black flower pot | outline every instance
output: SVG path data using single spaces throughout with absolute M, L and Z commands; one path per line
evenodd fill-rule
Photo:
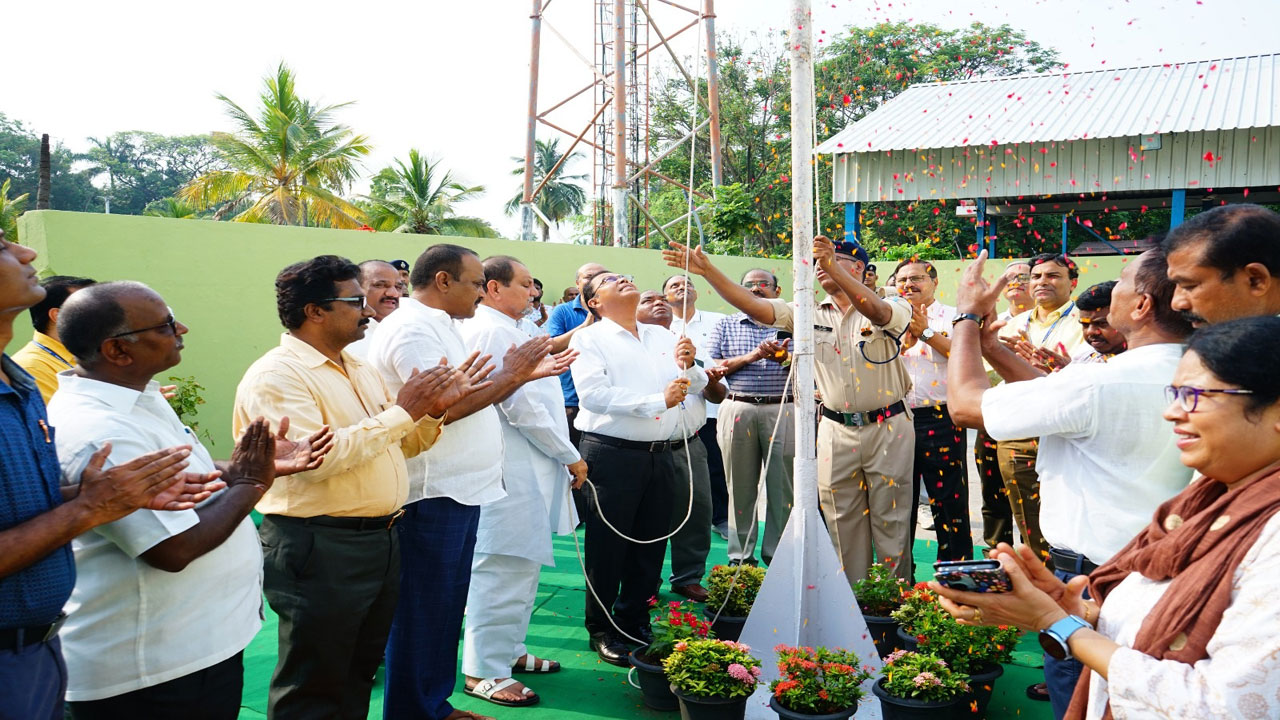
M 716 619 L 714 610 L 708 607 L 703 610 L 704 617 L 712 622 L 711 628 L 715 638 L 723 640 L 738 641 L 747 618 L 723 615 Z
M 1004 672 L 1003 666 L 997 663 L 992 663 L 991 665 L 981 668 L 979 672 L 969 675 L 968 682 L 971 688 L 970 701 L 962 710 L 968 713 L 967 717 L 974 718 L 983 718 L 993 695 L 994 686 L 996 681 Z
M 868 615 L 863 615 L 864 619 L 867 625 L 878 653 L 881 658 L 885 657 L 901 647 L 901 640 L 897 633 L 899 626 L 897 621 L 891 617 L 884 617 Z
M 896 630 L 896 635 L 900 644 L 898 649 L 903 649 L 914 652 L 918 650 L 918 642 L 917 637 L 907 632 L 904 628 L 900 627 Z
M 802 713 L 785 708 L 778 702 L 776 697 L 770 696 L 770 706 L 782 720 L 848 720 L 857 710 L 856 704 L 852 707 L 832 713 L 824 714 L 810 714 Z
M 657 711 L 674 711 L 678 709 L 679 705 L 677 698 L 671 691 L 671 686 L 665 675 L 664 667 L 660 664 L 655 664 L 644 652 L 645 648 L 638 648 L 629 654 L 631 664 L 636 673 L 636 678 L 643 696 L 643 702 L 645 706 Z
M 961 708 L 969 702 L 969 696 L 961 695 L 948 701 L 929 702 L 907 698 L 901 698 L 891 695 L 883 688 L 884 678 L 880 678 L 872 687 L 872 691 L 881 702 L 883 720 L 945 720 L 962 717 Z
M 699 697 L 686 694 L 671 685 L 671 690 L 679 700 L 680 715 L 682 720 L 744 720 L 746 704 L 750 696 L 733 699 Z

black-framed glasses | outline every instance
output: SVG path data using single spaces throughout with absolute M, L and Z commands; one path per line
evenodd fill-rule
M 1200 395 L 1205 394 L 1250 395 L 1254 394 L 1253 390 L 1241 389 L 1221 389 L 1199 388 L 1191 386 L 1180 386 L 1170 385 L 1165 388 L 1166 399 L 1171 404 L 1176 401 L 1185 412 L 1191 413 L 1196 411 Z
M 319 299 L 314 301 L 316 304 L 328 302 L 341 302 L 357 306 L 362 310 L 368 306 L 367 297 L 363 295 L 358 296 L 340 297 L 334 297 Z
M 171 308 L 166 308 L 168 311 L 168 318 L 163 322 L 156 325 L 143 328 L 135 329 L 109 336 L 107 339 L 114 339 L 168 327 L 171 334 L 177 336 L 177 322 Z

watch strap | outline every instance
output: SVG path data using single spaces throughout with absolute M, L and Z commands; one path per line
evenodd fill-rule
M 952 322 L 953 327 L 964 320 L 971 320 L 976 323 L 979 328 L 982 328 L 984 324 L 983 318 L 976 314 L 972 313 L 958 313 Z
M 1055 659 L 1064 660 L 1072 657 L 1068 642 L 1070 637 L 1079 630 L 1092 627 L 1086 620 L 1074 615 L 1068 615 L 1040 631 L 1038 639 L 1045 652 Z

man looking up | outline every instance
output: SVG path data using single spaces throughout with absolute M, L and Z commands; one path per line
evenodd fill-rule
M 1043 376 L 996 340 L 988 327 L 1003 280 L 991 286 L 980 277 L 985 253 L 967 269 L 956 294 L 958 310 L 948 371 L 948 403 L 957 422 L 970 427 L 984 426 L 993 438 L 1039 437 L 1040 447 L 1037 461 L 1044 512 L 1041 522 L 1055 574 L 1064 579 L 1088 573 L 1111 558 L 1148 524 L 1155 508 L 1189 484 L 1192 472 L 1178 461 L 1180 454 L 1161 414 L 1168 404 L 1164 394 L 1182 355 L 1182 342 L 1192 328 L 1171 306 L 1174 287 L 1167 278 L 1164 252 L 1156 247 L 1126 265 L 1113 291 L 1109 316 L 1113 325 L 1128 338 L 1129 350 L 1105 363 L 1073 363 L 1059 372 Z M 1064 715 L 1081 668 L 1077 661 L 1060 661 L 1045 655 L 1045 679 L 1057 719 Z M 984 356 L 1008 382 L 991 388 L 980 358 Z M 1040 553 L 1022 548 L 1023 560 L 1042 559 Z
M 669 328 L 674 334 L 689 336 L 700 354 L 696 360 L 705 368 L 711 366 L 712 360 L 706 351 L 709 337 L 716 324 L 726 316 L 722 313 L 697 310 L 698 293 L 692 279 L 682 275 L 674 275 L 664 281 L 662 292 L 674 316 Z M 706 450 L 710 475 L 711 509 L 711 527 L 723 538 L 727 539 L 728 503 L 727 488 L 722 455 L 717 443 L 717 430 L 718 402 L 708 401 L 704 403 L 706 410 L 706 422 L 697 430 Z
M 264 594 L 280 618 L 278 659 L 269 691 L 268 715 L 279 720 L 327 717 L 364 718 L 399 594 L 401 554 L 396 527 L 410 488 L 405 461 L 435 443 L 446 411 L 473 392 L 484 388 L 483 369 L 473 363 L 456 369 L 431 361 L 392 396 L 373 368 L 344 350 L 361 337 L 372 314 L 358 282 L 358 267 L 342 257 L 326 255 L 288 266 L 276 277 L 277 311 L 286 330 L 278 345 L 249 367 L 236 392 L 232 433 L 238 439 L 258 416 L 278 425 L 289 417 L 289 439 L 307 438 L 326 426 L 334 429 L 334 445 L 320 468 L 277 479 L 256 506 L 263 515 L 259 531 L 264 552 Z
M 408 717 L 438 720 L 472 717 L 447 702 L 457 682 L 457 656 L 482 505 L 503 499 L 501 429 L 494 403 L 503 401 L 526 382 L 565 371 L 571 355 L 547 356 L 551 339 L 542 335 L 507 350 L 491 384 L 456 403 L 444 421 L 449 426 L 437 444 L 409 465 L 411 476 L 404 517 L 398 528 L 403 549 L 400 597 L 386 650 L 385 717 Z M 416 370 L 442 357 L 451 364 L 476 362 L 478 353 L 469 352 L 456 321 L 472 318 L 485 292 L 485 270 L 476 254 L 467 248 L 442 242 L 429 247 L 417 258 L 411 276 L 412 292 L 378 329 L 370 348 L 370 361 L 392 391 L 410 382 Z
M 884 300 L 859 281 L 867 263 L 866 251 L 850 240 L 835 244 L 821 235 L 814 239 L 815 277 L 829 296 L 815 307 L 815 381 L 823 402 L 818 430 L 818 494 L 824 519 L 850 583 L 864 578 L 873 559 L 886 561 L 903 580 L 913 577 L 910 537 L 914 435 L 910 412 L 903 402 L 911 381 L 899 354 L 899 338 L 906 332 L 912 316 L 908 304 L 900 299 Z M 663 254 L 668 264 L 701 276 L 727 301 L 757 321 L 790 332 L 794 321 L 793 305 L 778 299 L 768 300 L 755 296 L 712 265 L 701 250 L 674 243 Z
M 1280 314 L 1280 214 L 1258 205 L 1238 204 L 1217 207 L 1199 214 L 1170 231 L 1163 242 L 1168 257 L 1169 273 L 1177 288 L 1173 300 L 1173 308 L 1183 313 L 1196 327 L 1240 317 Z
M 762 472 L 764 476 L 765 526 L 759 556 L 766 565 L 771 562 L 792 506 L 792 469 L 794 453 L 794 424 L 793 391 L 787 388 L 788 367 L 783 364 L 788 358 L 788 340 L 778 341 L 778 331 L 740 312 L 719 321 L 708 339 L 707 354 L 724 369 L 728 393 L 720 409 L 724 421 L 717 426 L 718 443 L 725 459 L 729 490 L 728 549 L 729 561 L 754 564 L 759 525 L 757 501 Z M 778 279 L 769 271 L 757 269 L 746 272 L 740 284 L 757 299 L 770 300 L 779 297 Z
M 0 717 L 39 720 L 62 720 L 67 677 L 58 632 L 66 616 L 62 612 L 76 581 L 71 542 L 75 537 L 145 507 L 157 510 L 188 510 L 223 484 L 183 472 L 189 463 L 191 445 L 173 446 L 103 470 L 110 448 L 102 448 L 91 456 L 76 486 L 60 486 L 61 471 L 39 391 L 31 376 L 6 355 L 0 356 L 0 502 L 0 688 Z M 29 248 L 6 241 L 0 229 L 0 348 L 11 342 L 13 319 L 46 297 L 31 264 L 37 254 Z
M 187 327 L 175 319 L 161 297 L 141 283 L 115 282 L 89 287 L 68 299 L 59 318 L 59 332 L 79 361 L 75 368 L 60 374 L 60 388 L 49 408 L 64 478 L 78 478 L 94 453 L 109 446 L 108 464 L 183 442 L 192 444 L 192 470 L 226 478 L 227 488 L 192 510 L 170 513 L 141 510 L 78 537 L 73 544 L 79 575 L 62 632 L 70 685 L 67 696 L 72 717 L 78 720 L 125 717 L 234 719 L 239 715 L 243 682 L 242 652 L 260 628 L 262 555 L 255 527 L 248 514 L 277 476 L 318 467 L 333 440 L 328 427 L 297 443 L 272 435 L 262 419 L 253 423 L 234 449 L 231 462 L 215 462 L 162 396 L 154 376 L 179 364 Z M 192 632 L 199 625 L 216 628 L 216 632 Z
M 578 521 L 568 495 L 569 475 L 579 486 L 586 475 L 587 466 L 569 440 L 566 416 L 558 410 L 563 399 L 557 378 L 544 377 L 525 384 L 495 405 L 501 426 L 502 476 L 506 497 L 481 506 L 467 604 L 462 663 L 467 693 L 504 705 L 524 706 L 536 703 L 540 698 L 510 676 L 513 670 L 534 673 L 558 672 L 560 663 L 530 655 L 524 645 L 542 565 L 555 566 L 550 535 L 572 533 Z M 474 317 L 462 323 L 461 331 L 468 348 L 491 357 L 502 357 L 508 348 L 531 340 L 521 323 L 536 287 L 526 266 L 510 256 L 494 256 L 483 261 L 486 291 Z
M 30 308 L 30 313 L 34 332 L 32 340 L 15 353 L 12 359 L 32 376 L 40 390 L 43 400 L 47 404 L 58 387 L 57 374 L 75 366 L 76 359 L 62 344 L 57 329 L 57 320 L 62 306 L 72 293 L 94 284 L 94 280 L 88 278 L 64 276 L 52 276 L 41 282 L 46 294 L 44 299 Z
M 915 440 L 913 499 L 918 500 L 921 487 L 927 494 L 938 542 L 938 561 L 970 560 L 972 552 L 968 504 L 967 441 L 964 431 L 953 423 L 947 408 L 947 359 L 951 349 L 950 332 L 956 310 L 936 299 L 937 271 L 930 262 L 908 258 L 899 263 L 894 272 L 898 295 L 911 304 L 912 320 L 903 339 L 902 357 L 912 381 L 912 387 L 905 400 L 912 409 Z
M 590 647 L 607 663 L 628 666 L 624 636 L 644 645 L 652 640 L 647 603 L 659 590 L 666 541 L 637 543 L 627 538 L 644 541 L 665 537 L 670 531 L 675 470 L 671 439 L 678 431 L 682 413 L 677 406 L 706 387 L 707 375 L 696 363 L 693 343 L 655 325 L 637 323 L 636 316 L 640 295 L 629 276 L 605 272 L 594 276 L 584 285 L 580 299 L 598 321 L 576 333 L 569 346 L 581 353 L 571 368 L 582 408 L 575 422 L 583 435 L 579 447 L 588 465 L 590 512 L 586 520 L 585 559 L 586 579 L 594 591 L 587 594 L 584 621 L 590 636 Z

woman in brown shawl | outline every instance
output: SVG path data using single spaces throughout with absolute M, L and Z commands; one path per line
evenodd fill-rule
M 1048 653 L 1058 644 L 1092 670 L 1080 678 L 1067 718 L 1280 718 L 1280 499 L 1280 317 L 1253 317 L 1210 326 L 1195 332 L 1175 375 L 1165 416 L 1172 424 L 1183 463 L 1204 475 L 1159 508 L 1150 524 L 1109 562 L 1087 577 L 1078 577 L 1065 584 L 1053 577 L 1026 549 L 1001 544 L 996 555 L 1012 579 L 1013 591 L 1002 595 L 954 591 L 934 585 L 949 613 L 967 624 L 1008 624 L 1040 633 Z

